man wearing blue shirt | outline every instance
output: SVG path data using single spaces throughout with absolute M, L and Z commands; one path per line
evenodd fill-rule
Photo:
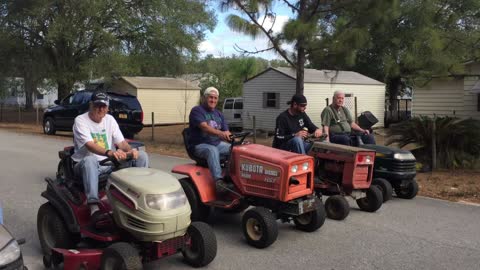
M 226 185 L 223 180 L 220 162 L 221 156 L 229 156 L 230 146 L 229 142 L 231 134 L 227 124 L 222 113 L 216 109 L 220 92 L 214 87 L 209 87 L 204 91 L 202 104 L 193 108 L 190 113 L 189 120 L 189 125 L 191 132 L 189 144 L 194 146 L 194 153 L 196 156 L 207 160 L 208 166 L 212 176 L 216 182 L 216 187 L 217 191 L 222 191 Z

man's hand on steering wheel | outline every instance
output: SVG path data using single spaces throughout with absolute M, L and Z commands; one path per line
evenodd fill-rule
M 302 130 L 298 131 L 296 134 L 295 132 L 295 136 L 299 137 L 303 139 L 305 139 L 308 135 L 308 130 Z
M 231 141 L 231 136 L 233 135 L 229 132 L 231 131 L 226 130 L 228 131 L 221 131 L 220 136 L 219 134 L 220 139 L 224 140 L 222 141 L 227 141 L 227 142 Z
M 130 151 L 125 154 L 130 155 L 131 155 L 131 156 L 133 160 L 137 160 L 139 155 L 139 151 L 138 153 L 137 149 L 131 149 Z
M 115 151 L 108 151 L 108 157 L 113 157 L 118 161 L 125 160 L 127 157 L 127 153 L 120 149 L 119 149 Z

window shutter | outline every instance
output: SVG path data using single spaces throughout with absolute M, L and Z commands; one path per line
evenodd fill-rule
M 276 103 L 276 108 L 279 109 L 280 107 L 280 93 L 276 93 L 275 95 Z
M 268 93 L 264 92 L 263 93 L 263 108 L 266 108 L 267 106 L 267 101 Z

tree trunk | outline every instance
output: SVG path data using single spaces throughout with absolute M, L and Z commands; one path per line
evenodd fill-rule
M 392 111 L 397 111 L 398 106 L 397 103 L 398 102 L 397 97 L 400 92 L 401 92 L 402 84 L 401 77 L 394 77 L 396 78 L 391 78 L 388 83 L 387 88 L 389 96 L 390 104 L 389 111 L 394 112 Z
M 297 56 L 296 78 L 296 94 L 303 94 L 304 92 L 304 75 L 305 55 L 305 49 L 301 46 L 300 45 L 297 51 L 298 55 Z M 299 42 L 300 44 L 300 39 Z
M 24 76 L 24 82 L 25 102 L 25 110 L 29 110 L 33 108 L 33 95 L 37 93 L 38 79 L 36 79 L 34 74 L 33 74 L 32 70 L 29 69 L 25 71 Z
M 66 80 L 57 80 L 58 90 L 58 99 L 60 100 L 66 97 L 70 93 L 73 88 L 74 82 L 73 82 Z

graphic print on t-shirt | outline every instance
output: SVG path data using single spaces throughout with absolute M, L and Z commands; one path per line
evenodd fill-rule
M 220 125 L 221 120 L 222 119 L 220 119 L 214 115 L 210 114 L 206 114 L 205 117 L 207 121 L 207 124 L 211 127 L 215 129 L 221 129 L 221 123 Z
M 102 133 L 91 133 L 91 135 L 94 141 L 94 143 L 105 149 L 110 149 L 108 143 L 106 135 L 105 130 L 102 130 Z
M 299 118 L 299 123 L 300 127 L 303 127 L 304 126 L 304 122 L 302 117 L 300 120 Z

